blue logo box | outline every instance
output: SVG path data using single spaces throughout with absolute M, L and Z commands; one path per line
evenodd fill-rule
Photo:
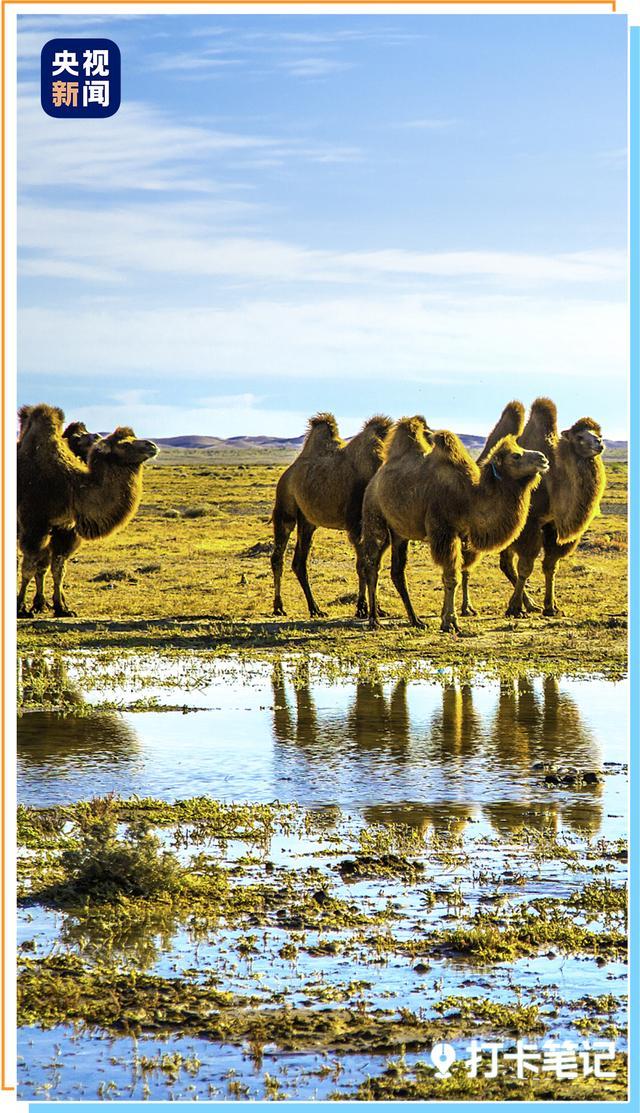
M 104 118 L 112 116 L 117 112 L 121 101 L 121 59 L 119 47 L 111 40 L 100 38 L 73 39 L 67 38 L 49 40 L 41 50 L 41 102 L 43 110 L 49 115 L 56 118 Z

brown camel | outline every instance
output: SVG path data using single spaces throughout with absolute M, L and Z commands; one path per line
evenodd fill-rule
M 125 525 L 137 511 L 142 491 L 142 464 L 157 454 L 157 446 L 150 441 L 136 439 L 131 428 L 119 427 L 109 436 L 94 442 L 85 465 L 72 451 L 63 436 L 64 413 L 58 408 L 43 404 L 30 408 L 28 414 L 21 415 L 22 433 L 18 445 L 18 539 L 23 558 L 21 587 L 18 596 L 18 615 L 27 616 L 31 613 L 25 606 L 25 596 L 31 579 L 40 572 L 43 580 L 50 563 L 54 582 L 54 612 L 57 617 L 74 615 L 67 605 L 63 589 L 66 561 L 83 540 L 92 540 L 106 536 Z M 41 586 L 35 602 L 40 610 L 45 606 Z
M 521 617 L 540 608 L 532 602 L 526 590 L 526 586 L 541 548 L 544 552 L 542 565 L 545 578 L 544 616 L 554 616 L 559 614 L 555 598 L 555 578 L 558 562 L 572 553 L 599 509 L 599 504 L 606 485 L 606 473 L 601 457 L 604 447 L 600 426 L 591 417 L 582 418 L 558 436 L 556 405 L 547 398 L 538 398 L 532 405 L 528 422 L 518 440 L 524 448 L 541 450 L 549 457 L 550 469 L 533 495 L 527 520 L 521 535 L 500 555 L 500 568 L 514 588 L 506 613 L 510 616 Z
M 513 400 L 506 405 L 498 421 L 488 436 L 482 451 L 476 461 L 479 467 L 483 464 L 491 451 L 501 438 L 512 435 L 518 438 L 524 429 L 525 419 L 525 409 L 521 401 Z M 467 539 L 463 539 L 462 550 L 462 599 L 461 614 L 465 616 L 478 614 L 471 602 L 469 586 L 471 569 L 481 555 L 474 551 Z
M 499 439 L 478 468 L 458 438 L 448 430 L 432 434 L 433 445 L 426 439 L 421 419 L 407 418 L 397 423 L 385 445 L 385 461 L 368 486 L 363 503 L 362 553 L 368 592 L 370 628 L 378 627 L 376 588 L 381 557 L 388 546 L 392 546 L 391 579 L 403 601 L 411 624 L 423 628 L 410 600 L 405 575 L 409 540 L 428 540 L 434 561 L 443 569 L 444 599 L 440 630 L 459 632 L 456 610 L 456 595 L 461 576 L 463 537 L 475 554 L 504 548 L 519 534 L 528 514 L 532 491 L 549 464 L 542 452 L 523 450 L 512 435 Z
M 33 603 L 31 609 L 32 613 L 40 613 L 47 608 L 44 592 L 44 586 L 47 572 L 51 565 L 54 552 L 61 551 L 69 545 L 72 540 L 67 536 L 68 532 L 53 526 L 49 546 L 49 560 L 45 563 L 43 552 L 34 575 L 36 589 Z M 71 422 L 64 430 L 62 436 L 75 456 L 86 464 L 91 446 L 101 437 L 96 433 L 90 433 L 82 421 Z M 28 426 L 34 406 L 22 406 L 19 412 L 19 445 Z M 79 542 L 73 545 L 73 550 L 78 547 Z
M 284 556 L 291 531 L 297 525 L 297 537 L 292 567 L 303 590 L 311 617 L 324 616 L 314 598 L 308 579 L 307 564 L 315 529 L 319 527 L 346 532 L 356 551 L 359 588 L 356 613 L 358 617 L 366 617 L 367 609 L 359 546 L 361 527 L 362 501 L 367 484 L 382 463 L 383 442 L 392 424 L 388 417 L 377 415 L 369 419 L 358 434 L 348 442 L 341 440 L 334 415 L 322 412 L 310 420 L 308 432 L 299 456 L 285 471 L 278 482 L 272 519 L 274 531 L 274 548 L 271 559 L 274 582 L 273 614 L 285 615 L 281 594 L 281 585 Z

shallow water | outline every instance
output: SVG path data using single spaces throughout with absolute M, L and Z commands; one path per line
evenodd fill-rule
M 174 800 L 203 794 L 224 802 L 291 802 L 317 813 L 319 825 L 295 836 L 276 831 L 247 880 L 261 877 L 266 853 L 274 870 L 302 875 L 312 864 L 321 884 L 370 912 L 393 902 L 395 936 L 408 939 L 430 929 L 470 921 L 475 911 L 503 899 L 513 907 L 541 896 L 563 900 L 599 875 L 602 863 L 586 857 L 595 840 L 627 837 L 627 685 L 622 682 L 535 677 L 500 683 L 480 677 L 472 687 L 444 676 L 434 681 L 348 678 L 329 683 L 296 664 L 240 667 L 224 661 L 199 670 L 191 657 L 94 666 L 89 658 L 58 664 L 51 683 L 78 712 L 28 712 L 18 722 L 19 799 L 26 805 L 67 804 L 107 793 Z M 110 939 L 110 960 L 166 978 L 219 976 L 221 985 L 239 995 L 258 994 L 268 1009 L 282 994 L 293 1007 L 407 1009 L 429 1018 L 442 994 L 491 998 L 492 1002 L 536 1004 L 548 1011 L 548 1031 L 558 1038 L 577 1038 L 575 1003 L 586 996 L 613 995 L 618 1001 L 613 1014 L 624 1047 L 626 964 L 554 953 L 488 965 L 430 956 L 427 974 L 415 971 L 416 960 L 396 952 L 381 959 L 347 930 L 322 933 L 342 945 L 339 955 L 314 955 L 301 948 L 294 962 L 279 955 L 292 933 L 274 923 L 260 928 L 260 952 L 246 956 L 239 946 L 246 932 L 229 925 L 200 934 L 170 917 L 150 934 Z M 261 1065 L 244 1049 L 195 1038 L 112 1037 L 63 1025 L 46 1032 L 34 1027 L 20 1031 L 20 1097 L 261 1098 L 276 1077 L 284 1094 L 305 1099 L 352 1093 L 364 1077 L 384 1070 L 385 1056 L 265 1052 Z M 399 878 L 343 881 L 336 864 L 356 847 L 363 826 L 393 823 L 409 824 L 425 835 L 462 836 L 460 863 L 427 853 L 428 880 L 407 884 Z M 71 915 L 34 906 L 20 910 L 19 940 L 38 958 L 59 945 L 91 962 L 105 959 L 104 941 Z M 580 871 L 555 856 L 535 858 L 515 834 L 522 828 L 557 832 L 579 850 Z M 548 784 L 549 770 L 603 773 L 595 784 Z M 233 839 L 222 853 L 230 867 L 252 847 Z M 117 699 L 128 705 L 153 700 L 157 710 L 106 710 L 103 704 Z M 611 883 L 625 883 L 626 861 L 606 861 Z M 178 1067 L 159 1063 L 167 1052 L 184 1056 Z M 407 1056 L 407 1062 L 429 1059 L 425 1052 Z M 332 987 L 347 993 L 332 998 Z
M 225 801 L 294 801 L 306 807 L 334 806 L 362 813 L 370 821 L 402 821 L 425 827 L 484 821 L 500 832 L 522 825 L 561 826 L 614 836 L 625 833 L 625 779 L 610 768 L 604 784 L 576 789 L 545 785 L 540 764 L 590 771 L 626 762 L 626 686 L 624 682 L 533 679 L 473 686 L 425 681 L 312 683 L 290 678 L 280 666 L 253 667 L 248 684 L 237 683 L 223 672 L 194 692 L 168 686 L 153 690 L 152 696 L 169 704 L 194 702 L 207 709 L 185 713 L 178 711 L 106 712 L 62 716 L 54 712 L 30 712 L 18 723 L 19 797 L 24 804 L 62 804 L 109 792 L 173 799 L 203 794 Z M 90 701 L 98 696 L 90 689 L 82 694 Z

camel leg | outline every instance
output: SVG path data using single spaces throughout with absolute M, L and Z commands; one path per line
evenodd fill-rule
M 465 546 L 462 551 L 462 599 L 461 614 L 464 616 L 475 616 L 479 612 L 472 606 L 469 589 L 470 579 L 470 574 L 472 567 L 476 564 L 480 557 L 480 553 L 472 549 Z
M 284 616 L 285 612 L 281 595 L 281 588 L 284 558 L 285 553 L 290 536 L 296 521 L 282 513 L 277 503 L 273 515 L 274 539 L 274 547 L 271 557 L 271 562 L 274 584 L 273 614 Z
M 375 514 L 371 514 L 364 520 L 362 543 L 362 558 L 364 574 L 366 578 L 368 599 L 369 629 L 379 629 L 379 610 L 377 604 L 377 585 L 381 560 L 383 555 L 390 543 L 389 531 L 383 519 Z
M 32 613 L 41 613 L 47 609 L 48 605 L 45 598 L 44 588 L 46 575 L 51 563 L 51 551 L 49 547 L 38 561 L 35 573 L 35 584 L 36 590 L 32 607 Z
M 442 578 L 444 589 L 444 598 L 441 616 L 441 632 L 451 632 L 460 633 L 456 610 L 456 597 L 461 578 L 461 565 L 462 561 L 461 542 L 459 536 L 443 531 L 430 536 L 431 550 L 434 561 L 442 568 Z
M 52 532 L 51 545 L 51 564 L 54 584 L 53 603 L 55 617 L 75 617 L 76 612 L 69 608 L 64 591 L 64 582 L 66 570 L 66 563 L 70 556 L 80 547 L 81 540 L 73 530 L 57 529 Z
M 367 579 L 362 544 L 360 540 L 360 530 L 357 532 L 349 531 L 348 537 L 356 552 L 356 569 L 359 583 L 357 600 L 356 605 L 356 618 L 365 619 L 368 617 L 367 590 Z M 378 613 L 379 617 L 386 617 L 386 612 L 378 605 Z
M 27 607 L 25 600 L 31 580 L 38 576 L 41 569 L 45 568 L 45 573 L 49 562 L 49 536 L 48 531 L 35 528 L 27 534 L 22 534 L 19 539 L 19 543 L 22 555 L 21 581 L 17 599 L 17 617 L 29 617 L 33 616 L 33 610 Z
M 302 513 L 298 511 L 297 538 L 292 565 L 292 569 L 297 577 L 306 599 L 310 617 L 325 617 L 326 613 L 319 608 L 315 600 L 309 583 L 307 565 L 312 542 L 316 527 L 305 518 Z
M 408 551 L 408 542 L 392 532 L 391 579 L 403 602 L 411 625 L 417 628 L 424 629 L 426 624 L 417 617 L 410 598 L 407 585 L 405 572 L 406 568 Z
M 555 578 L 558 562 L 564 557 L 570 554 L 577 547 L 577 542 L 571 542 L 563 545 L 557 542 L 557 533 L 554 526 L 550 523 L 543 528 L 543 538 L 544 554 L 542 566 L 545 578 L 545 592 L 543 614 L 548 617 L 560 616 L 563 612 L 556 606 L 555 591 Z
M 27 591 L 30 583 L 36 574 L 38 566 L 39 554 L 35 554 L 23 551 L 21 574 L 21 581 L 17 599 L 17 613 L 18 617 L 32 617 L 33 611 L 27 608 L 25 600 Z
M 511 547 L 500 552 L 500 569 L 515 589 L 517 582 L 517 575 L 515 567 L 514 555 L 514 551 Z M 524 590 L 522 596 L 522 602 L 527 613 L 540 612 L 541 608 L 533 602 L 528 592 Z
M 527 612 L 527 608 L 524 599 L 526 592 L 526 584 L 533 570 L 534 564 L 542 546 L 542 533 L 538 523 L 532 523 L 527 525 L 518 539 L 517 549 L 518 555 L 517 577 L 513 593 L 509 602 L 506 614 L 511 617 L 524 617 Z

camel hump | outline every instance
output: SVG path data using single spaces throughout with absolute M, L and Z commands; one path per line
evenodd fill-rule
M 477 466 L 456 434 L 449 430 L 438 430 L 432 434 L 434 450 L 440 461 L 445 461 L 460 471 L 465 472 L 472 481 L 478 481 L 480 473 Z
M 340 436 L 335 416 L 331 413 L 321 412 L 309 419 L 307 432 L 301 454 L 314 453 L 343 447 L 343 442 Z
M 544 451 L 557 442 L 557 409 L 555 404 L 551 399 L 544 397 L 539 397 L 532 404 L 528 420 L 521 435 L 518 439 L 522 447 L 540 451 Z
M 384 460 L 388 461 L 399 458 L 408 454 L 419 454 L 423 455 L 431 451 L 431 445 L 427 439 L 426 433 L 428 428 L 424 419 L 420 414 L 412 417 L 406 417 L 399 420 L 393 427 L 390 434 L 384 442 Z
M 363 426 L 362 432 L 373 431 L 379 438 L 384 439 L 393 425 L 392 419 L 386 415 L 380 414 L 376 414 L 366 420 Z
M 18 411 L 19 426 L 18 441 L 22 438 L 28 426 L 34 407 L 30 405 L 22 405 Z
M 484 462 L 490 452 L 502 437 L 511 434 L 518 436 L 522 434 L 525 422 L 525 409 L 521 401 L 511 400 L 504 408 L 498 421 L 488 436 L 484 446 L 476 462 L 480 465 Z
M 22 406 L 19 411 L 19 418 L 21 427 L 31 427 L 37 424 L 43 431 L 62 432 L 65 416 L 61 408 L 43 403 L 32 406 Z

